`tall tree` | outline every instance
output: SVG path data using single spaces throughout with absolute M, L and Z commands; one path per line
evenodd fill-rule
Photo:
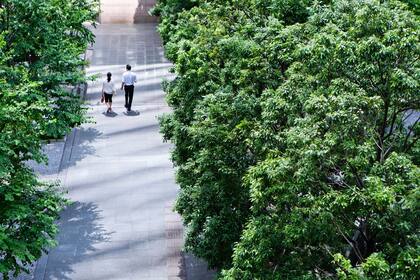
M 300 31 L 306 38 L 298 47 L 296 60 L 287 72 L 287 81 L 276 90 L 264 94 L 262 126 L 271 134 L 277 135 L 278 144 L 269 157 L 251 169 L 245 179 L 251 190 L 252 216 L 235 250 L 233 268 L 223 274 L 225 279 L 335 279 L 419 279 L 419 222 L 419 144 L 419 61 L 419 22 L 396 1 L 337 1 L 330 7 L 315 7 L 315 13 Z
M 46 137 L 60 137 L 69 131 L 71 127 L 84 120 L 83 108 L 79 97 L 67 89 L 86 80 L 82 67 L 85 63 L 81 56 L 85 51 L 88 43 L 93 40 L 93 34 L 84 26 L 84 22 L 95 20 L 97 2 L 80 0 L 68 1 L 54 1 L 50 0 L 32 1 L 0 0 L 0 171 L 0 271 L 4 279 L 8 279 L 10 273 L 16 276 L 23 271 L 55 243 L 54 238 L 57 232 L 55 221 L 66 201 L 57 189 L 55 184 L 41 183 L 26 164 L 29 159 L 44 163 L 47 159 L 41 152 L 42 139 Z
M 211 267 L 226 268 L 220 277 L 228 279 L 315 279 L 320 278 L 373 279 L 390 277 L 394 279 L 416 279 L 418 248 L 418 169 L 419 153 L 418 141 L 419 79 L 418 18 L 398 1 L 240 1 L 215 1 L 201 1 L 191 10 L 181 10 L 174 21 L 166 22 L 164 17 L 162 30 L 167 55 L 175 64 L 176 79 L 166 85 L 168 100 L 175 112 L 161 120 L 164 136 L 175 143 L 173 159 L 178 168 L 177 178 L 182 189 L 176 205 L 188 227 L 186 248 L 209 262 Z
M 79 96 L 70 92 L 71 88 L 86 81 L 86 76 L 82 68 L 86 63 L 83 56 L 87 47 L 94 39 L 93 33 L 86 27 L 85 23 L 95 23 L 98 11 L 98 0 L 74 0 L 70 1 L 62 0 L 57 1 L 47 0 L 5 0 L 1 2 L 0 32 L 4 34 L 6 44 L 4 51 L 9 58 L 7 62 L 9 66 L 23 65 L 27 68 L 30 80 L 42 82 L 43 91 L 49 98 L 50 105 L 53 109 L 46 118 L 50 121 L 43 124 L 45 138 L 59 138 L 65 135 L 71 127 L 84 121 L 84 110 Z
M 176 23 L 182 11 L 188 11 L 192 8 L 198 5 L 200 1 L 198 0 L 158 0 L 156 6 L 152 8 L 151 12 L 152 14 L 161 18 L 161 22 L 160 23 L 159 28 L 162 38 L 165 43 L 171 40 L 171 35 L 177 30 Z
M 206 259 L 212 267 L 221 268 L 230 266 L 233 246 L 238 241 L 244 225 L 249 215 L 250 200 L 248 188 L 242 183 L 242 179 L 248 168 L 253 165 L 263 156 L 267 149 L 260 145 L 252 145 L 255 135 L 248 134 L 261 114 L 261 109 L 258 100 L 265 89 L 277 87 L 282 81 L 289 62 L 286 56 L 278 60 L 278 47 L 270 42 L 273 37 L 285 38 L 281 31 L 285 25 L 305 21 L 308 16 L 307 6 L 309 1 L 228 1 L 209 1 L 187 12 L 183 11 L 178 15 L 177 24 L 172 27 L 174 31 L 166 45 L 167 56 L 175 62 L 176 80 L 167 85 L 168 101 L 174 109 L 173 115 L 162 118 L 162 129 L 166 137 L 177 144 L 172 157 L 179 168 L 177 178 L 181 186 L 181 192 L 177 202 L 177 209 L 182 215 L 188 227 L 186 247 L 197 255 Z M 272 13 L 285 18 L 284 22 L 274 19 L 266 20 Z
M 15 68 L 7 66 L 5 62 L 0 60 L 0 70 L 3 74 L 0 80 L 0 99 L 2 103 L 0 107 L 0 271 L 5 279 L 8 279 L 8 273 L 12 272 L 16 275 L 41 256 L 43 250 L 53 245 L 53 239 L 57 230 L 54 221 L 58 217 L 58 213 L 63 205 L 64 201 L 53 185 L 41 184 L 30 169 L 24 164 L 28 160 L 35 160 L 40 161 L 44 159 L 40 152 L 42 129 L 42 125 L 45 121 L 45 115 L 51 110 L 47 97 L 43 94 L 39 83 L 29 80 L 27 71 L 22 67 Z

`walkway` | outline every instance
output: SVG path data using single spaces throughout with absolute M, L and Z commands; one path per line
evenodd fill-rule
M 63 213 L 60 225 L 61 232 L 58 238 L 59 246 L 50 252 L 49 256 L 38 263 L 35 273 L 35 279 L 40 280 L 49 279 L 96 280 L 139 279 L 143 280 L 210 279 L 210 275 L 196 262 L 186 263 L 187 272 L 181 254 L 183 232 L 179 217 L 171 211 L 178 189 L 174 181 L 173 167 L 169 159 L 170 145 L 163 143 L 159 130 L 157 116 L 170 111 L 164 101 L 164 94 L 161 88 L 162 79 L 171 79 L 168 69 L 170 65 L 163 56 L 163 50 L 154 24 L 142 24 L 140 25 L 101 25 L 96 32 L 97 37 L 88 74 L 98 74 L 102 75 L 98 81 L 89 85 L 87 96 L 90 109 L 89 114 L 95 122 L 78 129 L 67 139 L 60 176 L 68 192 L 68 196 L 74 203 Z M 119 82 L 126 63 L 131 63 L 139 78 L 134 98 L 133 108 L 136 112 L 127 116 L 123 107 L 123 94 L 119 91 L 114 101 L 115 116 L 106 116 L 104 105 L 100 104 L 100 84 L 107 71 L 113 72 L 114 81 Z

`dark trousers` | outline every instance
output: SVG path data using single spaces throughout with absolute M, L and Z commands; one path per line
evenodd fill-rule
M 134 89 L 134 85 L 129 85 L 131 86 L 124 86 L 125 92 L 125 106 L 129 112 L 131 109 L 133 99 Z

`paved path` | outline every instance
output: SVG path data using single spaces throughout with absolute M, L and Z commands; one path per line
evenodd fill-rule
M 68 191 L 68 196 L 74 203 L 63 213 L 60 225 L 61 232 L 58 238 L 59 245 L 38 263 L 35 273 L 35 279 L 40 280 L 48 279 L 97 280 L 137 279 L 156 280 L 195 279 L 199 280 L 211 278 L 200 263 L 181 257 L 182 239 L 182 226 L 178 216 L 171 211 L 178 189 L 174 182 L 174 172 L 169 157 L 170 145 L 163 143 L 159 130 L 157 116 L 169 111 L 164 101 L 164 94 L 161 88 L 162 79 L 171 79 L 168 69 L 170 65 L 163 56 L 163 50 L 154 24 L 142 24 L 140 25 L 101 25 L 96 32 L 97 37 L 88 73 L 103 75 L 98 81 L 89 85 L 87 96 L 90 109 L 90 115 L 95 122 L 78 129 L 68 137 L 64 153 L 60 177 Z M 119 91 L 114 100 L 115 116 L 107 116 L 103 113 L 106 107 L 98 102 L 100 98 L 100 84 L 107 71 L 113 72 L 114 81 L 119 82 L 126 63 L 131 63 L 139 78 L 134 97 L 133 109 L 138 112 L 127 116 L 123 107 L 123 93 Z M 191 272 L 186 271 L 184 267 L 189 267 Z

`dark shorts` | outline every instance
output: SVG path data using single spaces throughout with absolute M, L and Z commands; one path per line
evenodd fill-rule
M 105 101 L 107 103 L 112 103 L 112 99 L 113 95 L 111 94 L 104 93 Z

